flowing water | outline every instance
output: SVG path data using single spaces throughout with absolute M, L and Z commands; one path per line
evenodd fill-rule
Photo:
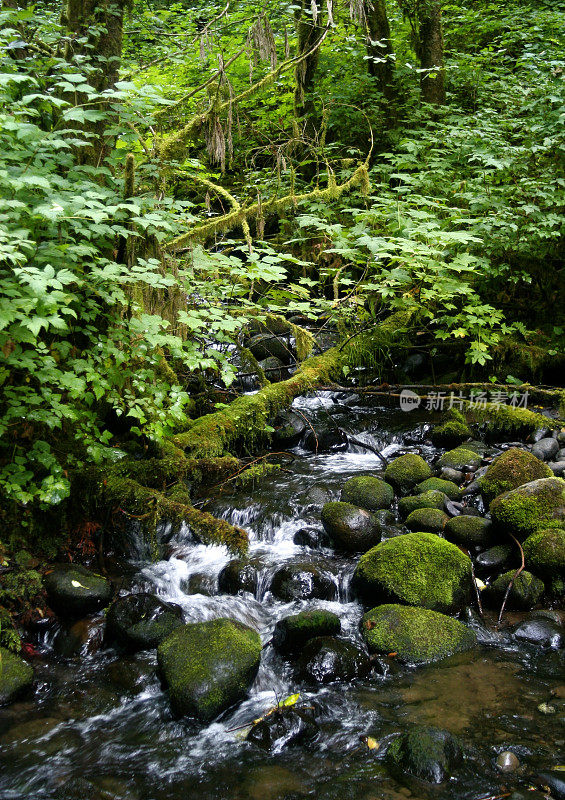
M 295 450 L 295 459 L 284 462 L 283 469 L 246 488 L 234 489 L 231 483 L 210 493 L 204 507 L 250 532 L 250 556 L 260 564 L 260 578 L 256 596 L 186 594 L 192 577 L 215 589 L 220 570 L 231 559 L 224 547 L 206 547 L 193 542 L 187 529 L 176 531 L 167 546 L 168 558 L 155 563 L 133 555 L 122 588 L 150 590 L 182 607 L 187 622 L 230 616 L 258 629 L 265 645 L 260 670 L 246 701 L 205 728 L 173 717 L 156 672 L 154 652 L 127 656 L 102 645 L 103 615 L 70 633 L 59 628 L 38 635 L 39 656 L 34 659 L 37 682 L 34 697 L 0 710 L 0 799 L 11 800 L 33 798 L 115 800 L 270 800 L 313 797 L 323 800 L 351 798 L 483 798 L 530 785 L 535 772 L 563 761 L 565 680 L 562 654 L 516 645 L 505 631 L 496 633 L 471 610 L 465 619 L 477 629 L 481 645 L 473 651 L 418 670 L 385 659 L 369 678 L 305 691 L 293 678 L 292 668 L 268 644 L 277 619 L 305 608 L 326 608 L 341 616 L 343 635 L 361 645 L 358 627 L 362 609 L 350 596 L 349 585 L 356 558 L 338 555 L 330 548 L 313 550 L 293 543 L 294 534 L 303 527 L 320 528 L 320 508 L 329 499 L 337 499 L 345 479 L 358 474 L 378 474 L 383 466 L 377 455 L 356 445 L 344 452 L 319 454 Z M 432 458 L 435 449 L 425 444 L 429 412 L 405 413 L 361 402 L 357 396 L 321 396 L 297 400 L 295 405 L 318 426 L 329 417 L 359 440 L 379 449 L 388 457 L 409 450 Z M 382 759 L 389 739 L 414 722 L 442 727 L 461 737 L 466 755 L 465 763 L 446 784 L 435 788 L 418 782 L 398 783 L 385 770 Z M 279 699 L 296 692 L 314 708 L 321 732 L 312 744 L 267 752 L 245 741 L 237 729 L 261 715 Z M 336 600 L 284 603 L 274 599 L 268 589 L 272 575 L 280 565 L 299 558 L 316 564 L 336 585 Z M 496 772 L 496 755 L 507 748 L 515 753 L 523 766 L 511 777 Z M 542 714 L 537 706 L 548 702 L 556 713 Z M 363 739 L 369 734 L 379 745 L 370 750 Z

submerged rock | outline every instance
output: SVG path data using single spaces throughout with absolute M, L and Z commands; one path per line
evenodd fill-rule
M 132 651 L 151 649 L 157 647 L 161 641 L 175 629 L 183 624 L 181 608 L 165 602 L 158 597 L 148 593 L 141 593 L 124 596 L 118 599 L 111 605 L 107 615 L 106 636 L 110 641 L 114 641 Z
M 565 529 L 552 528 L 540 531 L 529 536 L 524 542 L 523 547 L 526 564 L 529 568 L 542 577 L 553 578 L 565 577 Z
M 435 508 L 420 508 L 410 513 L 407 518 L 405 524 L 412 531 L 418 531 L 434 533 L 441 533 L 450 519 L 442 510 Z
M 464 515 L 466 514 L 451 518 L 446 525 L 445 530 L 445 537 L 449 540 L 468 547 L 478 545 L 484 546 L 493 542 L 492 521 L 476 516 Z
M 436 490 L 429 490 L 420 494 L 407 496 L 400 499 L 398 504 L 398 508 L 400 516 L 405 518 L 411 514 L 414 510 L 425 508 L 433 508 L 443 510 L 447 497 L 443 492 Z
M 246 739 L 266 749 L 279 751 L 288 746 L 312 741 L 318 735 L 319 729 L 311 710 L 291 707 L 280 707 L 254 724 L 248 734 Z
M 0 706 L 10 703 L 14 701 L 32 687 L 34 675 L 32 667 L 25 661 L 7 649 L 0 647 Z
M 514 772 L 519 768 L 520 764 L 519 760 L 515 754 L 510 751 L 503 751 L 498 756 L 496 760 L 496 767 L 502 772 Z
M 385 477 L 386 481 L 394 486 L 400 493 L 405 494 L 418 484 L 432 476 L 432 469 L 424 460 L 421 456 L 414 454 L 405 454 L 393 460 L 387 467 L 385 471 Z
M 322 684 L 338 681 L 347 681 L 368 674 L 371 668 L 369 656 L 350 642 L 327 636 L 312 639 L 305 645 L 296 666 L 295 674 L 298 679 L 307 683 Z
M 324 505 L 321 514 L 321 520 L 326 531 L 335 545 L 342 549 L 354 552 L 359 551 L 364 552 L 381 540 L 381 527 L 375 516 L 368 511 L 346 502 L 329 502 Z
M 261 640 L 257 632 L 235 620 L 221 618 L 205 622 L 184 625 L 171 633 L 158 647 L 158 663 L 169 692 L 171 705 L 175 714 L 193 716 L 204 722 L 209 722 L 220 713 L 244 698 L 258 671 L 261 655 Z
M 536 531 L 551 528 L 565 527 L 565 480 L 553 477 L 531 481 L 498 497 L 491 504 L 490 511 L 493 522 L 499 530 L 514 534 L 518 539 L 522 540 Z
M 270 589 L 274 596 L 281 600 L 288 602 L 299 600 L 317 599 L 330 600 L 335 599 L 337 592 L 336 585 L 330 577 L 324 574 L 316 567 L 309 564 L 297 563 L 289 563 L 279 569 L 273 577 Z
M 453 770 L 463 762 L 463 754 L 460 744 L 449 732 L 435 728 L 416 726 L 409 731 L 402 734 L 391 743 L 386 756 L 386 763 L 392 773 L 397 775 L 407 773 L 427 782 L 437 784 L 442 783 L 450 777 Z
M 44 587 L 47 593 L 48 601 L 52 608 L 61 616 L 83 616 L 93 612 L 105 606 L 110 602 L 112 595 L 112 587 L 109 580 L 79 565 L 69 564 L 55 566 L 44 578 Z
M 552 477 L 552 473 L 548 466 L 544 464 L 527 450 L 512 447 L 496 457 L 488 467 L 485 474 L 478 479 L 481 491 L 487 504 L 503 493 L 514 489 L 526 483 L 542 478 Z
M 397 659 L 403 662 L 418 664 L 430 663 L 469 649 L 476 644 L 476 634 L 460 622 L 443 614 L 425 609 L 395 604 L 387 604 L 376 607 L 364 615 L 361 625 L 361 631 L 370 652 L 381 654 L 395 653 Z
M 394 491 L 390 484 L 375 477 L 369 476 L 358 476 L 350 479 L 345 483 L 341 493 L 341 500 L 370 511 L 389 508 L 392 504 L 394 499 Z
M 384 603 L 403 603 L 446 613 L 458 611 L 468 602 L 471 592 L 471 560 L 455 546 L 434 534 L 426 533 L 411 533 L 382 542 L 360 558 L 353 577 L 353 587 L 364 602 L 371 607 Z
M 415 486 L 415 494 L 422 494 L 432 490 L 441 492 L 451 500 L 461 500 L 463 494 L 463 490 L 456 483 L 451 480 L 447 480 L 443 478 L 432 477 Z
M 530 573 L 524 570 L 515 579 L 509 593 L 506 604 L 507 609 L 528 610 L 534 607 L 542 596 L 545 587 L 542 581 Z M 509 584 L 516 572 L 511 570 L 500 576 L 483 590 L 482 595 L 486 603 L 497 604 L 502 603 Z
M 324 636 L 332 636 L 340 633 L 341 623 L 339 617 L 331 612 L 323 610 L 313 610 L 305 611 L 284 618 L 276 623 L 273 634 L 272 641 L 273 646 L 281 652 L 286 654 L 300 651 L 309 639 Z

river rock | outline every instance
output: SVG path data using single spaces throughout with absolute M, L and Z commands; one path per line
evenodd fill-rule
M 424 481 L 416 486 L 415 491 L 416 494 L 422 494 L 432 490 L 441 492 L 451 500 L 461 500 L 463 494 L 462 490 L 455 482 L 441 478 L 433 477 Z
M 411 489 L 432 475 L 432 469 L 418 454 L 405 454 L 393 460 L 387 467 L 385 471 L 385 480 L 396 488 L 400 493 L 404 494 L 408 493 Z
M 498 571 L 506 566 L 510 563 L 513 553 L 513 549 L 512 545 L 505 545 L 497 545 L 481 553 L 477 556 L 475 561 L 476 569 L 484 574 L 490 573 Z
M 434 508 L 421 508 L 415 510 L 408 515 L 405 523 L 407 528 L 414 532 L 419 531 L 433 533 L 441 533 L 449 520 L 449 516 L 440 509 Z
M 303 445 L 305 449 L 311 452 L 325 453 L 328 452 L 335 452 L 347 450 L 349 442 L 346 433 L 337 427 L 321 427 L 316 426 L 315 434 L 309 427 L 304 438 Z
M 153 649 L 176 628 L 182 625 L 182 609 L 175 605 L 165 602 L 155 595 L 148 593 L 138 593 L 121 597 L 110 606 L 107 616 L 106 631 L 106 636 L 109 641 L 115 642 L 132 651 Z
M 534 607 L 542 596 L 545 587 L 542 581 L 524 569 L 514 581 L 506 602 L 506 609 L 528 610 Z M 481 595 L 486 604 L 501 605 L 510 582 L 515 574 L 515 569 L 502 574 L 491 584 L 484 589 Z
M 552 769 L 538 773 L 536 782 L 542 787 L 548 787 L 552 798 L 556 800 L 565 800 L 565 771 L 556 769 Z
M 182 591 L 189 595 L 200 594 L 204 596 L 213 596 L 217 593 L 216 588 L 216 581 L 212 576 L 206 573 L 194 573 L 181 583 Z
M 250 339 L 246 345 L 254 357 L 259 361 L 272 357 L 279 359 L 284 364 L 289 364 L 293 359 L 292 351 L 289 345 L 284 339 L 268 334 L 258 334 Z
M 539 531 L 531 535 L 524 541 L 523 548 L 527 567 L 543 578 L 565 577 L 565 529 L 551 528 L 547 530 Z
M 271 356 L 258 362 L 259 366 L 263 371 L 267 380 L 272 383 L 276 383 L 285 380 L 289 377 L 289 373 L 282 361 L 274 356 Z
M 558 650 L 565 647 L 565 632 L 562 626 L 553 620 L 542 617 L 534 617 L 517 624 L 513 629 L 513 636 L 518 640 L 549 650 Z
M 455 447 L 468 440 L 471 436 L 471 431 L 467 424 L 458 420 L 449 420 L 443 424 L 434 427 L 431 433 L 432 442 L 437 446 L 442 447 Z
M 490 507 L 490 511 L 493 522 L 499 530 L 513 534 L 520 540 L 539 530 L 565 526 L 565 480 L 553 477 L 535 480 L 503 494 L 493 500 Z
M 437 463 L 438 469 L 448 468 L 460 471 L 464 473 L 477 471 L 481 463 L 481 458 L 478 453 L 467 446 L 462 446 L 449 451 L 440 457 Z
M 477 545 L 481 546 L 485 546 L 493 542 L 492 521 L 476 516 L 470 516 L 465 514 L 453 518 L 448 521 L 445 527 L 445 537 L 449 540 L 468 547 Z
M 370 476 L 360 476 L 349 479 L 344 485 L 341 494 L 341 500 L 371 511 L 388 508 L 392 505 L 394 498 L 394 492 L 390 484 L 378 478 Z
M 454 769 L 462 763 L 463 755 L 460 744 L 449 732 L 435 728 L 420 726 L 414 726 L 411 730 L 402 734 L 391 743 L 386 754 L 386 763 L 391 772 L 397 775 L 405 773 L 434 784 L 439 784 L 449 779 Z
M 299 529 L 294 535 L 293 543 L 301 546 L 305 546 L 314 549 L 318 549 L 332 545 L 331 544 L 331 540 L 323 529 L 314 527 L 307 527 Z
M 298 680 L 311 684 L 324 684 L 336 681 L 349 681 L 368 674 L 371 668 L 371 663 L 368 655 L 350 642 L 327 636 L 312 639 L 305 645 L 296 666 L 295 674 Z
M 440 478 L 458 485 L 462 482 L 464 478 L 464 474 L 461 470 L 457 470 L 449 467 L 442 467 L 440 474 Z
M 402 603 L 447 613 L 459 611 L 468 601 L 471 594 L 471 561 L 458 547 L 433 534 L 421 532 L 396 537 L 383 542 L 361 556 L 353 576 L 353 587 L 359 597 L 370 607 L 385 603 Z
M 498 756 L 496 760 L 496 767 L 502 772 L 514 772 L 519 768 L 520 764 L 519 760 L 515 754 L 510 751 L 503 751 Z
M 395 604 L 385 604 L 375 608 L 365 614 L 361 624 L 361 631 L 370 653 L 382 654 L 395 653 L 398 660 L 407 663 L 424 664 L 436 661 L 469 649 L 476 644 L 476 634 L 460 622 L 443 614 L 425 609 Z
M 324 505 L 321 514 L 321 521 L 326 531 L 334 544 L 341 549 L 353 552 L 365 552 L 381 540 L 381 527 L 374 515 L 368 511 L 346 502 L 329 502 Z
M 241 592 L 248 592 L 255 595 L 258 587 L 258 573 L 257 564 L 243 558 L 232 559 L 220 572 L 218 579 L 219 592 L 235 595 Z
M 286 602 L 291 602 L 297 600 L 303 600 L 316 599 L 331 600 L 335 599 L 337 592 L 336 586 L 332 579 L 315 566 L 305 563 L 290 563 L 283 566 L 274 574 L 270 588 L 273 595 L 277 598 Z
M 333 636 L 339 634 L 341 629 L 341 623 L 339 617 L 331 612 L 324 610 L 304 611 L 284 618 L 276 623 L 273 634 L 272 641 L 273 646 L 279 651 L 286 654 L 300 651 L 309 639 L 324 636 Z
M 485 474 L 479 478 L 480 488 L 486 503 L 490 504 L 496 497 L 503 493 L 514 489 L 526 483 L 543 478 L 552 477 L 551 470 L 530 452 L 520 448 L 512 447 L 496 457 L 488 467 Z
M 245 739 L 266 749 L 279 752 L 286 746 L 310 742 L 318 736 L 319 729 L 311 710 L 307 709 L 299 709 L 292 707 L 281 707 L 254 724 Z
M 205 622 L 184 625 L 171 633 L 158 647 L 158 663 L 169 692 L 171 705 L 175 714 L 193 716 L 204 722 L 209 722 L 220 713 L 244 698 L 258 671 L 261 655 L 261 640 L 258 633 L 247 626 L 235 620 L 221 618 Z
M 420 494 L 407 496 L 400 499 L 398 505 L 398 510 L 401 517 L 405 518 L 411 514 L 414 510 L 425 508 L 433 508 L 443 510 L 447 497 L 443 492 L 435 490 L 429 490 Z
M 560 477 L 565 477 L 565 459 L 555 462 L 549 462 L 547 465 L 551 470 L 554 475 Z
M 102 647 L 104 639 L 104 620 L 98 617 L 92 618 L 91 617 L 75 621 L 69 627 L 61 626 L 54 638 L 53 645 L 54 653 L 63 658 L 72 658 L 78 656 L 94 655 Z
M 556 438 L 542 438 L 532 446 L 531 453 L 537 458 L 542 461 L 549 461 L 556 455 L 559 450 L 559 444 Z
M 0 647 L 0 706 L 8 704 L 14 701 L 32 687 L 34 675 L 32 667 L 25 661 L 7 649 Z
M 49 604 L 60 616 L 84 616 L 108 605 L 112 596 L 112 587 L 110 582 L 105 578 L 79 565 L 69 564 L 55 565 L 52 570 L 46 574 L 43 581 Z
M 304 434 L 307 428 L 307 424 L 304 418 L 291 410 L 279 413 L 276 418 L 274 424 L 273 442 L 282 447 L 287 447 L 296 445 Z

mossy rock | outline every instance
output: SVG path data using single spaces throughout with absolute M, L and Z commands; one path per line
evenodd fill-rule
M 0 647 L 0 706 L 10 703 L 14 701 L 32 687 L 34 675 L 32 667 L 25 661 L 7 649 Z
M 308 600 L 312 599 L 335 600 L 337 593 L 337 588 L 331 577 L 326 574 L 312 564 L 297 562 L 289 562 L 277 570 L 272 579 L 270 590 L 276 598 L 285 602 L 292 602 L 298 600 Z
M 497 496 L 537 479 L 554 477 L 551 469 L 527 450 L 513 447 L 497 456 L 488 467 L 485 475 L 478 479 L 482 494 L 486 502 L 490 504 Z
M 371 511 L 388 508 L 392 505 L 394 498 L 394 491 L 391 485 L 380 479 L 372 476 L 360 476 L 349 479 L 344 485 L 341 494 L 341 500 Z
M 243 558 L 231 559 L 220 572 L 218 578 L 218 587 L 220 592 L 235 595 L 241 592 L 249 592 L 255 596 L 258 585 L 258 572 L 259 562 L 255 559 L 250 560 Z
M 477 557 L 475 563 L 475 567 L 477 571 L 487 574 L 498 571 L 506 566 L 510 566 L 513 555 L 516 549 L 513 544 L 500 544 L 490 548 L 480 553 Z
M 82 616 L 93 612 L 105 606 L 110 602 L 112 595 L 112 587 L 110 582 L 105 578 L 79 565 L 69 564 L 55 565 L 51 571 L 46 574 L 43 581 L 49 604 L 60 616 Z
M 249 340 L 247 347 L 255 358 L 259 361 L 272 357 L 279 359 L 284 364 L 289 364 L 293 359 L 292 351 L 288 343 L 282 339 L 270 334 L 258 334 Z
M 443 509 L 447 497 L 443 492 L 436 490 L 429 490 L 420 494 L 408 496 L 400 499 L 398 505 L 399 514 L 404 518 L 411 514 L 414 510 L 428 508 Z
M 471 561 L 459 548 L 434 534 L 419 532 L 396 537 L 381 543 L 360 558 L 353 577 L 353 587 L 364 602 L 372 607 L 382 603 L 402 603 L 447 613 L 459 611 L 468 601 L 471 594 Z
M 455 482 L 436 477 L 432 477 L 415 486 L 415 494 L 421 494 L 426 493 L 429 491 L 439 491 L 446 495 L 451 500 L 458 501 L 462 499 L 463 491 Z
M 329 502 L 324 505 L 321 514 L 321 520 L 325 530 L 334 544 L 341 549 L 353 552 L 365 552 L 381 540 L 381 526 L 376 518 L 371 512 L 346 502 Z
M 523 610 L 529 610 L 535 606 L 540 599 L 545 589 L 543 582 L 525 569 L 517 577 L 514 581 L 506 603 L 506 609 Z M 495 605 L 500 605 L 504 598 L 509 584 L 515 574 L 515 569 L 502 574 L 491 584 L 486 587 L 481 594 L 486 604 Z
M 385 471 L 385 480 L 396 488 L 400 493 L 405 494 L 415 486 L 428 478 L 432 476 L 432 470 L 422 457 L 416 454 L 405 454 L 393 460 L 387 467 Z
M 295 675 L 296 679 L 311 685 L 331 683 L 337 681 L 348 681 L 367 675 L 371 669 L 371 663 L 368 655 L 362 650 L 351 642 L 327 636 L 313 638 L 305 645 L 296 664 Z
M 556 528 L 539 531 L 529 536 L 524 542 L 523 547 L 526 564 L 535 574 L 552 579 L 559 578 L 565 578 L 565 529 Z
M 148 593 L 140 593 L 125 596 L 118 599 L 110 606 L 106 619 L 106 636 L 110 641 L 114 641 L 132 651 L 152 649 L 157 647 L 174 629 L 183 625 L 181 608 L 165 602 L 158 597 Z
M 324 636 L 333 636 L 339 634 L 341 627 L 341 623 L 339 617 L 331 612 L 319 609 L 321 610 L 304 611 L 284 618 L 276 623 L 272 639 L 273 646 L 279 651 L 286 654 L 300 651 L 309 639 Z
M 258 671 L 261 655 L 261 640 L 259 634 L 247 626 L 235 620 L 221 618 L 209 621 L 185 625 L 172 632 L 158 647 L 158 663 L 169 692 L 172 709 L 176 715 L 190 715 L 204 722 L 209 722 L 219 714 L 245 697 Z
M 446 615 L 426 609 L 394 604 L 385 604 L 372 609 L 364 615 L 361 625 L 361 631 L 370 653 L 382 654 L 395 653 L 398 660 L 406 663 L 423 664 L 440 660 L 473 647 L 476 643 L 476 634 L 460 622 Z
M 437 464 L 438 468 L 448 468 L 466 472 L 470 471 L 473 472 L 477 470 L 481 463 L 481 458 L 477 452 L 469 447 L 459 447 L 447 452 L 439 458 Z
M 415 532 L 420 531 L 432 533 L 441 533 L 449 520 L 448 515 L 440 509 L 436 508 L 420 508 L 410 513 L 406 520 L 405 524 L 411 531 Z
M 415 726 L 410 730 L 402 734 L 391 743 L 386 754 L 386 764 L 393 775 L 401 778 L 406 773 L 429 783 L 438 784 L 445 782 L 449 779 L 454 769 L 463 763 L 463 752 L 458 740 L 448 732 L 440 729 L 420 726 Z
M 461 515 L 450 519 L 445 527 L 444 536 L 449 540 L 468 547 L 478 545 L 487 546 L 493 543 L 493 526 L 491 521 L 482 517 L 467 515 Z
M 490 511 L 493 522 L 500 530 L 515 535 L 520 541 L 538 530 L 565 527 L 565 480 L 554 477 L 535 480 L 503 494 L 493 500 L 490 507 Z
M 437 446 L 444 447 L 456 447 L 469 439 L 471 435 L 471 430 L 465 423 L 457 420 L 451 420 L 443 424 L 433 428 L 431 435 L 432 442 Z

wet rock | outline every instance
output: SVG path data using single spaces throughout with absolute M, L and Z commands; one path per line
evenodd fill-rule
M 148 593 L 140 593 L 122 596 L 111 605 L 107 615 L 106 634 L 107 639 L 133 651 L 153 649 L 175 629 L 182 625 L 182 608 L 165 602 L 155 595 Z
M 69 658 L 80 655 L 92 655 L 100 649 L 103 643 L 104 635 L 104 621 L 99 618 L 88 618 L 74 622 L 69 628 L 63 627 L 57 632 L 54 641 L 54 649 L 57 654 L 64 658 Z
M 216 619 L 211 621 L 185 625 L 172 632 L 158 647 L 158 663 L 168 689 L 172 708 L 175 714 L 193 716 L 204 722 L 209 722 L 220 713 L 244 698 L 258 671 L 261 655 L 261 639 L 255 631 L 238 621 L 227 619 Z
M 499 530 L 514 534 L 521 541 L 534 532 L 548 528 L 565 526 L 565 480 L 553 477 L 529 482 L 498 497 L 493 500 L 490 507 L 490 511 L 493 522 Z
M 431 435 L 432 442 L 437 446 L 453 448 L 461 444 L 469 439 L 471 435 L 471 431 L 467 424 L 458 420 L 450 420 L 443 424 L 433 428 Z
M 48 717 L 36 718 L 11 726 L 8 731 L 3 733 L 0 737 L 0 745 L 2 749 L 12 747 L 17 751 L 21 751 L 28 742 L 34 741 L 46 735 L 63 722 L 60 718 Z
M 394 604 L 385 604 L 375 608 L 365 614 L 361 624 L 361 631 L 370 652 L 380 654 L 396 653 L 395 658 L 406 663 L 423 664 L 436 661 L 469 649 L 476 644 L 476 634 L 460 622 L 448 616 L 429 610 Z
M 309 428 L 304 439 L 303 446 L 307 451 L 320 453 L 344 451 L 348 446 L 348 439 L 346 433 L 338 428 L 321 428 L 316 427 L 315 433 Z
M 556 455 L 559 450 L 559 444 L 557 440 L 553 438 L 542 438 L 532 446 L 531 452 L 533 456 L 543 461 L 549 461 Z
M 502 772 L 514 772 L 519 768 L 520 764 L 519 760 L 515 754 L 510 751 L 503 751 L 498 756 L 496 760 L 496 767 Z
M 546 465 L 552 470 L 553 474 L 559 477 L 565 477 L 565 459 L 555 462 L 551 462 Z
M 216 583 L 212 576 L 205 573 L 194 573 L 187 579 L 183 583 L 181 587 L 184 592 L 189 595 L 200 594 L 206 596 L 212 596 L 216 594 Z
M 280 752 L 284 747 L 296 744 L 310 742 L 317 737 L 319 731 L 318 726 L 311 711 L 298 709 L 292 707 L 284 708 L 278 709 L 253 725 L 246 738 L 246 739 L 266 749 Z
M 318 599 L 331 600 L 335 599 L 337 592 L 336 585 L 330 577 L 322 573 L 317 567 L 303 563 L 289 563 L 279 569 L 273 577 L 270 589 L 274 596 L 286 602 L 301 600 Z
M 464 479 L 464 475 L 462 471 L 448 467 L 442 467 L 440 475 L 441 479 L 451 482 L 455 483 L 457 485 L 461 483 Z
M 105 606 L 111 601 L 112 589 L 110 582 L 105 578 L 79 565 L 65 564 L 55 566 L 44 578 L 44 587 L 47 593 L 49 605 L 62 617 L 85 616 Z
M 331 612 L 323 610 L 304 611 L 284 618 L 276 623 L 273 634 L 272 643 L 277 650 L 285 654 L 295 653 L 301 650 L 308 640 L 323 636 L 333 636 L 339 634 L 341 629 L 341 623 L 339 617 Z
M 150 662 L 146 662 L 134 657 L 123 657 L 109 663 L 105 671 L 105 677 L 107 682 L 111 688 L 120 692 L 133 696 L 137 695 L 146 687 L 148 683 L 154 681 L 154 668 Z
M 321 514 L 321 521 L 325 529 L 335 546 L 351 552 L 365 552 L 381 540 L 381 527 L 376 518 L 370 512 L 346 502 L 329 502 L 324 505 Z
M 275 431 L 273 434 L 273 441 L 283 448 L 296 445 L 304 434 L 307 428 L 307 424 L 303 417 L 291 410 L 280 413 L 275 420 L 274 425 Z
M 484 546 L 492 543 L 493 539 L 493 527 L 491 521 L 477 516 L 461 515 L 449 520 L 445 527 L 445 537 L 449 540 L 468 547 L 477 545 Z
M 464 497 L 474 496 L 479 494 L 481 489 L 480 484 L 478 480 L 474 480 L 464 488 L 466 489 L 462 492 Z
M 514 581 L 506 602 L 506 609 L 523 610 L 528 610 L 534 607 L 541 597 L 544 591 L 544 584 L 532 574 L 523 570 Z M 516 573 L 511 570 L 498 577 L 495 581 L 484 589 L 481 595 L 486 604 L 501 605 L 510 582 Z
M 477 570 L 485 573 L 497 571 L 507 565 L 510 561 L 513 553 L 513 549 L 512 545 L 497 545 L 479 554 L 474 562 Z
M 353 577 L 353 587 L 359 597 L 370 607 L 383 603 L 403 603 L 446 613 L 458 611 L 468 602 L 471 592 L 471 561 L 456 546 L 433 534 L 425 533 L 411 533 L 382 542 L 360 558 Z
M 250 339 L 247 345 L 253 356 L 259 361 L 272 357 L 279 359 L 284 364 L 289 364 L 293 359 L 293 353 L 287 341 L 271 334 L 258 334 Z
M 416 494 L 422 494 L 432 490 L 441 492 L 451 500 L 460 500 L 462 497 L 462 490 L 455 482 L 441 478 L 433 477 L 424 481 L 416 486 L 415 491 Z
M 549 770 L 541 772 L 536 776 L 538 784 L 543 788 L 549 788 L 551 797 L 557 800 L 565 800 L 565 772 L 562 770 Z
M 341 493 L 341 500 L 370 511 L 390 508 L 394 499 L 394 492 L 390 484 L 377 478 L 370 476 L 359 476 L 350 479 L 345 483 Z
M 519 641 L 526 642 L 544 649 L 554 650 L 558 650 L 565 647 L 565 632 L 562 626 L 553 620 L 541 617 L 524 620 L 513 628 L 513 636 Z
M 316 510 L 320 511 L 325 503 L 330 501 L 332 496 L 330 492 L 326 488 L 319 486 L 312 486 L 306 493 L 304 499 L 305 510 L 310 511 L 314 511 Z
M 289 372 L 281 360 L 273 356 L 271 356 L 258 362 L 259 367 L 264 371 L 266 379 L 270 382 L 274 383 L 286 380 L 289 376 Z
M 324 684 L 336 681 L 349 681 L 368 674 L 371 668 L 371 663 L 367 654 L 348 641 L 327 637 L 319 637 L 309 641 L 304 647 L 296 666 L 295 674 L 298 680 L 311 684 Z
M 527 567 L 543 578 L 552 578 L 565 577 L 565 529 L 552 528 L 539 531 L 531 535 L 524 541 L 523 548 Z
M 524 484 L 542 478 L 552 477 L 551 470 L 531 453 L 524 449 L 512 447 L 496 457 L 488 467 L 485 474 L 479 480 L 480 488 L 486 503 L 489 504 L 502 493 L 515 489 Z
M 421 508 L 411 512 L 407 518 L 405 523 L 409 530 L 416 532 L 419 531 L 433 533 L 441 533 L 448 522 L 450 517 L 441 510 L 434 508 Z
M 440 457 L 437 463 L 438 468 L 442 469 L 447 467 L 464 473 L 477 471 L 481 463 L 481 457 L 473 450 L 463 446 L 449 451 Z
M 454 769 L 463 762 L 463 754 L 459 743 L 449 732 L 435 728 L 429 728 L 421 726 L 416 726 L 409 731 L 402 734 L 394 740 L 388 749 L 386 757 L 387 766 L 393 774 L 399 775 L 407 773 L 427 782 L 437 784 L 442 783 L 450 777 Z
M 34 676 L 32 667 L 25 661 L 18 656 L 4 648 L 0 646 L 0 706 L 14 702 L 18 698 L 31 688 Z
M 398 505 L 399 514 L 403 518 L 405 518 L 417 509 L 428 508 L 433 508 L 443 510 L 447 497 L 443 492 L 435 490 L 429 490 L 420 494 L 407 496 L 400 499 Z
M 419 455 L 413 454 L 405 454 L 393 460 L 387 467 L 385 471 L 385 480 L 392 485 L 402 494 L 406 494 L 414 487 L 433 475 L 431 468 Z
M 230 561 L 219 573 L 218 584 L 220 592 L 235 595 L 241 592 L 248 592 L 255 595 L 258 587 L 258 573 L 257 564 L 243 558 L 238 558 Z
M 306 546 L 313 549 L 317 549 L 331 545 L 331 541 L 323 529 L 311 527 L 306 527 L 299 530 L 294 534 L 293 543 L 302 546 Z

